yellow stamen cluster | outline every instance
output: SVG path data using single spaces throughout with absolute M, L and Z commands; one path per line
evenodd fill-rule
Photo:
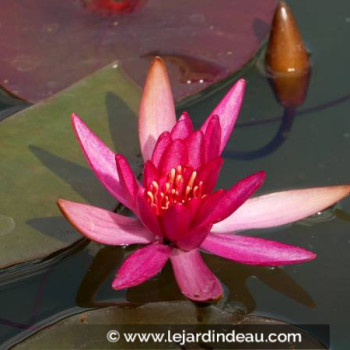
M 147 199 L 158 216 L 162 211 L 166 210 L 174 204 L 178 203 L 183 205 L 194 198 L 203 198 L 203 181 L 197 181 L 197 172 L 183 167 L 180 165 L 175 168 L 172 168 L 168 174 L 166 183 L 160 188 L 158 181 L 152 181 L 147 190 Z M 190 170 L 191 172 L 190 176 L 187 175 Z

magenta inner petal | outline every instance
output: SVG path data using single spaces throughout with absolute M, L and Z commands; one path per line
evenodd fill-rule
M 158 172 L 152 161 L 148 160 L 145 164 L 144 166 L 143 181 L 143 185 L 146 189 L 152 182 L 152 181 L 156 180 L 158 176 Z
M 205 239 L 207 236 L 212 226 L 208 225 L 209 226 L 205 226 L 195 227 L 193 228 L 184 235 L 181 235 L 180 237 L 176 242 L 177 247 L 185 251 L 189 251 L 198 248 Z
M 173 140 L 169 132 L 165 132 L 160 135 L 160 136 L 157 141 L 152 155 L 152 161 L 155 166 L 158 167 L 162 156 Z
M 180 165 L 186 165 L 188 162 L 188 154 L 186 145 L 183 140 L 176 140 L 171 143 L 163 154 L 158 169 L 160 173 L 164 173 L 169 171 L 173 168 L 177 168 Z
M 119 290 L 135 286 L 144 282 L 158 274 L 163 268 L 171 254 L 173 248 L 159 243 L 154 243 L 139 249 L 128 257 L 124 262 L 118 272 L 112 284 L 112 288 Z
M 117 154 L 115 158 L 116 160 L 116 164 L 120 179 L 120 183 L 124 190 L 124 194 L 128 201 L 128 202 L 133 204 L 132 210 L 135 211 L 135 202 L 138 189 L 140 185 L 133 172 L 126 158 L 120 154 Z
M 259 238 L 229 234 L 216 234 L 210 233 L 202 244 L 201 248 L 216 255 L 245 264 L 269 266 L 273 266 L 284 265 L 303 262 L 311 260 L 315 258 L 316 254 L 302 248 L 277 242 Z
M 220 155 L 221 137 L 221 129 L 220 122 L 218 116 L 214 115 L 209 120 L 207 128 L 205 132 L 205 152 L 204 150 L 206 162 L 208 162 L 215 158 L 216 158 Z
M 214 301 L 220 299 L 223 293 L 222 286 L 214 274 L 210 270 L 201 258 L 199 251 L 195 250 L 185 252 L 175 249 L 170 258 L 177 283 L 182 293 L 188 298 L 194 301 Z
M 203 225 L 212 224 L 220 221 L 224 219 L 230 215 L 248 199 L 262 184 L 265 178 L 265 173 L 261 171 L 246 178 L 242 180 L 235 185 L 229 190 L 224 193 L 216 202 L 212 200 L 205 203 L 198 214 L 196 223 L 199 225 Z
M 192 224 L 193 229 L 194 228 L 198 226 L 205 226 L 207 225 L 205 224 L 210 222 L 212 213 L 219 204 L 221 200 L 226 193 L 226 190 L 220 189 L 219 190 L 213 193 L 206 196 L 200 208 L 199 209 L 197 214 Z
M 191 120 L 187 112 L 184 112 L 181 116 L 178 121 L 173 128 L 171 132 L 171 135 L 174 140 L 177 139 L 184 139 L 190 136 L 193 131 L 193 125 Z
M 216 115 L 219 116 L 222 133 L 221 132 L 220 154 L 223 150 L 231 134 L 238 116 L 243 100 L 246 82 L 241 78 L 231 89 L 224 97 L 212 112 L 206 121 L 200 129 L 205 133 L 212 116 Z
M 205 161 L 204 144 L 204 139 L 203 135 L 201 131 L 197 131 L 193 133 L 185 140 L 188 152 L 189 157 L 188 162 L 188 164 L 197 170 L 198 169 L 202 166 Z
M 175 243 L 182 235 L 187 235 L 192 218 L 192 213 L 188 207 L 178 203 L 176 203 L 168 209 L 164 211 L 164 213 L 161 218 L 162 225 L 164 229 L 166 238 Z
M 154 233 L 154 235 L 162 237 L 163 235 L 164 237 L 163 230 L 160 225 L 157 217 L 156 214 L 152 208 L 146 197 L 146 191 L 144 188 L 140 188 L 138 192 L 136 200 L 137 214 L 142 222 L 150 231 Z
M 198 174 L 198 181 L 202 181 L 203 183 L 203 192 L 206 193 L 211 193 L 215 187 L 217 182 L 217 180 L 223 164 L 223 159 L 219 157 L 218 157 L 205 164 L 199 169 Z

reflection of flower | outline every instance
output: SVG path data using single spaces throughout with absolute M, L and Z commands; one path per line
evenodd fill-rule
M 242 100 L 245 84 L 243 80 L 237 82 L 211 114 L 198 132 L 193 130 L 191 119 L 184 113 L 176 123 L 173 101 L 165 66 L 161 59 L 155 58 L 148 76 L 141 103 L 139 122 L 139 135 L 142 153 L 145 161 L 143 184 L 140 184 L 132 172 L 126 159 L 120 154 L 115 154 L 91 132 L 77 116 L 72 116 L 73 126 L 89 164 L 105 187 L 122 203 L 134 212 L 137 218 L 131 218 L 88 205 L 62 200 L 57 201 L 63 213 L 78 230 L 90 239 L 109 245 L 148 244 L 126 258 L 111 286 L 116 289 L 122 289 L 137 285 L 156 275 L 170 258 L 177 282 L 183 294 L 195 301 L 218 300 L 222 294 L 221 284 L 202 260 L 199 249 L 245 264 L 273 266 L 295 263 L 313 259 L 316 255 L 301 248 L 259 238 L 235 235 L 228 232 L 247 229 L 277 226 L 298 220 L 331 205 L 349 193 L 350 186 L 339 186 L 280 192 L 247 200 L 261 185 L 265 176 L 263 172 L 259 172 L 240 181 L 228 190 L 213 190 L 222 164 L 221 154 L 236 121 Z
M 93 11 L 98 12 L 102 14 L 106 14 L 111 15 L 125 13 L 133 12 L 144 4 L 146 0 L 84 0 L 84 6 Z

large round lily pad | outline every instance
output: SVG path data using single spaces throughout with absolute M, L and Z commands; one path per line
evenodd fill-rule
M 171 328 L 174 332 L 178 330 L 177 325 L 181 326 L 179 328 L 198 332 L 205 330 L 200 325 L 218 325 L 219 329 L 228 328 L 221 325 L 243 325 L 247 326 L 258 325 L 265 327 L 271 327 L 271 330 L 279 330 L 285 332 L 300 332 L 303 337 L 303 343 L 290 348 L 301 349 L 326 349 L 323 345 L 304 330 L 280 321 L 256 316 L 250 316 L 228 312 L 213 306 L 199 306 L 190 302 L 176 302 L 166 303 L 153 303 L 137 306 L 124 305 L 84 312 L 64 319 L 53 325 L 33 335 L 12 348 L 16 350 L 65 349 L 136 349 L 135 344 L 125 343 L 122 333 L 135 331 L 144 332 L 166 331 Z M 164 342 L 160 343 L 144 344 L 139 344 L 140 348 L 178 349 L 193 348 L 193 343 L 186 346 L 174 343 Z M 119 342 L 108 342 L 106 338 L 107 333 L 116 330 L 121 334 Z M 196 349 L 208 349 L 209 344 L 198 342 Z M 245 328 L 246 331 L 254 332 L 254 327 Z M 134 330 L 131 325 L 135 326 Z
M 59 94 L 39 104 L 14 115 L 0 123 L 0 258 L 0 268 L 6 267 L 26 261 L 41 259 L 57 251 L 68 247 L 82 238 L 62 216 L 56 205 L 57 198 L 64 198 L 86 202 L 114 210 L 117 201 L 110 196 L 94 176 L 87 164 L 72 130 L 70 119 L 70 113 L 74 112 L 81 116 L 92 129 L 96 130 L 100 137 L 108 143 L 112 149 L 117 149 L 129 157 L 136 168 L 139 150 L 137 135 L 137 120 L 136 115 L 141 92 L 124 76 L 122 72 L 110 65 Z
M 95 10 L 94 3 L 111 3 L 115 1 L 83 0 L 3 0 L 1 4 L 0 19 L 0 84 L 14 94 L 32 102 L 36 102 L 61 90 L 94 71 L 113 61 L 117 60 L 130 77 L 140 85 L 143 84 L 150 58 L 155 55 L 161 55 L 168 63 L 176 100 L 200 91 L 209 85 L 225 78 L 244 65 L 253 56 L 268 33 L 275 6 L 277 0 L 219 0 L 180 0 L 174 1 L 154 0 L 142 1 L 142 6 L 136 7 L 133 12 L 117 14 Z M 123 1 L 135 4 L 139 1 Z

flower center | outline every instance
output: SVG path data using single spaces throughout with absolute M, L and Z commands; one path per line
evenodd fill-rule
M 202 198 L 206 196 L 203 193 L 203 181 L 198 181 L 197 176 L 197 172 L 190 168 L 179 165 L 175 168 L 172 168 L 169 173 L 158 181 L 154 181 L 147 187 L 147 199 L 157 215 L 161 214 L 165 210 L 169 209 L 173 205 L 177 203 L 184 205 L 186 204 L 194 198 Z

